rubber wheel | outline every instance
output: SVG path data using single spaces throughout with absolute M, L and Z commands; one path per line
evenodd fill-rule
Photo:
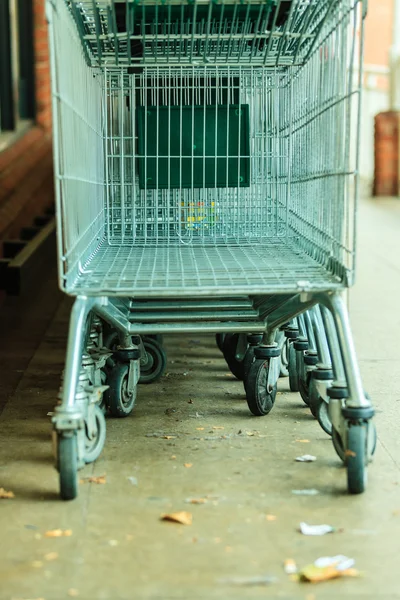
M 335 450 L 338 456 L 342 461 L 344 463 L 346 463 L 346 457 L 342 439 L 340 435 L 337 430 L 333 427 L 332 428 L 332 442 Z
M 332 423 L 330 419 L 329 412 L 329 406 L 324 400 L 320 398 L 318 403 L 315 407 L 315 415 L 317 419 L 319 424 L 326 434 L 332 435 Z
M 267 389 L 267 382 L 269 366 L 269 361 L 264 359 L 255 359 L 251 365 L 247 378 L 246 393 L 246 397 L 249 408 L 253 415 L 258 416 L 263 416 L 269 413 L 274 406 L 277 390 L 276 384 L 272 389 Z
M 221 333 L 217 333 L 215 336 L 217 346 L 222 353 L 223 351 L 223 341 L 224 343 L 225 334 Z
M 290 341 L 288 349 L 288 363 L 289 385 L 291 392 L 299 392 L 299 387 L 298 376 L 296 364 L 296 351 L 294 347 L 293 342 Z
M 234 376 L 238 379 L 244 381 L 244 362 L 237 360 L 236 355 L 237 346 L 239 337 L 239 334 L 226 334 L 223 344 L 223 352 L 225 360 L 227 363 L 229 368 Z
M 309 387 L 307 383 L 302 380 L 302 379 L 298 378 L 298 386 L 300 395 L 305 404 L 308 406 L 310 405 L 309 396 Z M 314 411 L 312 414 L 315 416 Z
M 367 442 L 367 424 L 358 425 L 350 425 L 348 432 L 348 441 L 346 454 L 347 460 L 347 484 L 349 493 L 354 494 L 359 494 L 364 492 L 367 484 L 366 444 Z
M 105 401 L 108 408 L 109 412 L 112 417 L 123 418 L 130 415 L 134 407 L 136 399 L 136 386 L 133 393 L 129 395 L 127 390 L 129 370 L 129 365 L 125 363 L 116 363 L 109 373 L 107 382 L 110 388 L 105 393 Z
M 93 439 L 89 439 L 87 435 L 87 429 L 85 425 L 86 432 L 85 447 L 85 455 L 84 457 L 85 463 L 91 463 L 95 461 L 100 455 L 103 449 L 105 443 L 106 437 L 106 423 L 104 413 L 99 405 L 95 405 L 94 409 L 95 413 L 96 429 L 96 435 Z
M 250 371 L 251 366 L 254 360 L 255 348 L 254 346 L 249 346 L 244 357 L 243 362 L 243 382 L 245 390 L 246 390 L 247 381 L 248 375 Z
M 58 446 L 57 457 L 59 477 L 60 493 L 61 500 L 71 500 L 77 497 L 78 491 L 78 481 L 77 472 L 78 468 L 77 451 L 77 439 L 76 434 L 68 435 L 58 434 Z
M 148 362 L 140 367 L 140 376 L 139 383 L 144 384 L 152 383 L 161 378 L 165 371 L 167 362 L 166 354 L 160 343 L 159 343 L 154 339 L 143 336 L 142 341 L 148 358 Z

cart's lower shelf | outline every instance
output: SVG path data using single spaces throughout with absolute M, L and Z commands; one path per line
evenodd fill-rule
M 281 293 L 306 288 L 313 290 L 343 287 L 343 282 L 292 242 L 284 239 L 249 245 L 201 246 L 153 244 L 112 247 L 104 242 L 93 255 L 68 291 L 73 294 L 91 294 L 137 296 L 219 294 L 228 294 Z

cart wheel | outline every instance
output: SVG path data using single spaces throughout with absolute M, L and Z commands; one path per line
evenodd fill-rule
M 332 423 L 330 419 L 329 412 L 329 407 L 327 403 L 321 398 L 320 398 L 318 402 L 314 405 L 315 415 L 321 428 L 329 435 L 332 435 Z
M 350 425 L 348 432 L 348 441 L 346 454 L 347 462 L 347 482 L 349 494 L 359 494 L 364 492 L 367 484 L 367 466 L 366 455 L 367 433 L 367 427 L 366 423 L 361 425 Z
M 155 339 L 144 337 L 142 339 L 145 350 L 147 354 L 148 361 L 145 365 L 141 365 L 140 370 L 140 376 L 139 383 L 149 384 L 161 378 L 165 371 L 167 361 L 166 354 L 160 343 L 158 343 Z
M 309 387 L 307 383 L 303 380 L 300 378 L 298 378 L 298 387 L 301 397 L 306 405 L 308 406 L 310 405 L 309 394 Z M 314 412 L 313 415 L 315 416 Z
M 136 389 L 131 393 L 128 392 L 128 387 L 129 365 L 125 363 L 116 363 L 110 372 L 107 381 L 109 388 L 105 393 L 105 400 L 111 416 L 120 418 L 127 417 L 132 411 L 134 407 L 136 399 Z
M 258 416 L 262 416 L 268 414 L 271 410 L 275 401 L 277 390 L 277 386 L 268 389 L 267 382 L 269 366 L 269 361 L 264 359 L 255 359 L 251 365 L 247 378 L 246 393 L 246 397 L 249 408 L 253 415 Z
M 246 390 L 248 376 L 251 368 L 251 366 L 254 360 L 255 352 L 255 346 L 249 346 L 245 354 L 243 361 L 243 382 L 245 390 Z
M 217 346 L 222 353 L 223 351 L 223 341 L 224 343 L 225 334 L 221 333 L 217 333 L 215 337 Z
M 293 342 L 289 342 L 288 353 L 288 366 L 289 382 L 290 390 L 293 392 L 299 392 L 299 386 L 297 370 L 296 363 L 296 351 L 294 347 Z
M 332 428 L 332 440 L 334 448 L 338 456 L 342 461 L 344 463 L 346 462 L 346 458 L 345 451 L 342 439 L 340 435 L 337 430 L 333 427 Z
M 225 335 L 223 346 L 223 352 L 226 363 L 227 362 L 228 366 L 232 373 L 237 379 L 242 380 L 244 379 L 244 365 L 243 361 L 239 361 L 235 356 L 239 337 L 239 334 L 231 334 L 229 333 Z
M 106 423 L 104 414 L 100 406 L 96 405 L 94 407 L 95 414 L 96 428 L 96 433 L 93 439 L 89 439 L 86 429 L 85 446 L 85 455 L 84 457 L 85 463 L 90 463 L 94 462 L 98 458 L 102 451 L 105 443 L 106 435 Z
M 77 461 L 77 438 L 75 433 L 68 435 L 58 434 L 58 445 L 57 458 L 59 475 L 60 493 L 61 499 L 66 500 L 71 500 L 76 498 L 78 492 Z

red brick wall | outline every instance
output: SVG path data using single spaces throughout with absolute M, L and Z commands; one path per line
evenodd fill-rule
M 378 114 L 375 118 L 375 163 L 374 196 L 395 196 L 400 194 L 399 147 L 400 114 L 396 112 L 387 112 Z
M 48 40 L 47 23 L 45 17 L 45 0 L 33 0 L 34 12 L 34 41 L 35 63 L 36 104 L 36 120 L 37 124 L 47 130 L 51 130 L 51 104 L 50 81 L 49 51 Z

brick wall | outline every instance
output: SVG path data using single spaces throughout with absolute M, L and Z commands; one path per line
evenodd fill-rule
M 34 41 L 35 63 L 36 101 L 36 120 L 37 124 L 47 130 L 51 130 L 51 106 L 50 83 L 49 52 L 47 26 L 45 15 L 45 0 L 34 0 Z
M 49 52 L 44 0 L 33 0 L 34 22 L 34 56 L 35 70 L 36 124 L 26 133 L 13 144 L 0 153 L 0 258 L 2 254 L 2 242 L 7 239 L 17 238 L 22 227 L 29 226 L 34 218 L 53 202 L 51 133 L 51 106 Z
M 400 120 L 400 114 L 393 111 L 381 113 L 375 117 L 375 159 L 374 196 L 393 196 L 400 195 L 399 144 Z

